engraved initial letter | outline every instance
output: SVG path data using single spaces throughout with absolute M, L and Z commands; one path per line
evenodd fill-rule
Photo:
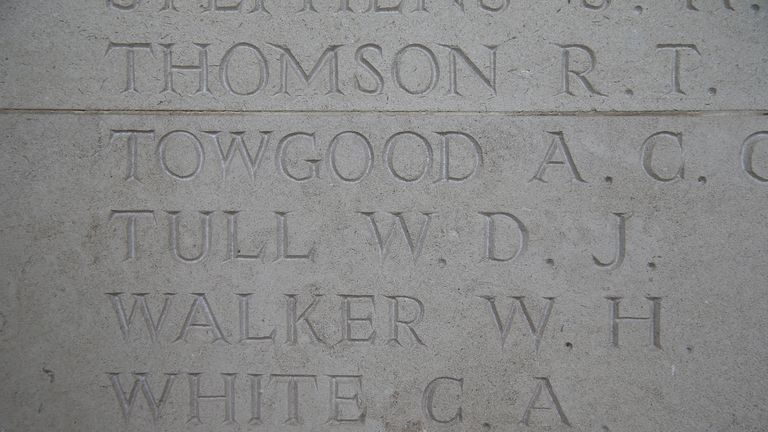
M 684 179 L 684 171 L 683 148 L 682 133 L 664 132 L 659 132 L 650 136 L 643 144 L 642 149 L 642 163 L 643 169 L 648 176 L 660 182 L 671 182 L 677 179 Z M 654 149 L 658 143 L 657 137 L 668 137 L 675 141 L 680 150 L 680 163 L 677 171 L 672 177 L 662 177 L 654 170 L 652 162 Z
M 485 216 L 484 251 L 483 257 L 491 261 L 500 262 L 507 262 L 513 260 L 522 254 L 525 250 L 527 245 L 528 233 L 524 224 L 515 216 L 509 213 L 499 212 L 482 212 L 481 215 Z M 499 257 L 496 250 L 496 222 L 493 218 L 499 216 L 505 217 L 513 221 L 518 229 L 518 243 L 516 252 L 507 258 Z
M 418 237 L 415 242 L 411 235 L 404 217 L 401 212 L 394 212 L 389 214 L 395 217 L 387 234 L 383 238 L 374 216 L 375 212 L 359 212 L 368 218 L 372 233 L 377 243 L 379 250 L 382 264 L 391 251 L 391 241 L 396 228 L 399 224 L 414 263 L 416 263 L 422 251 L 427 235 L 431 219 L 433 213 L 421 213 L 424 219 L 421 225 Z
M 616 247 L 617 250 L 612 261 L 606 263 L 602 262 L 592 254 L 593 261 L 597 267 L 607 270 L 614 270 L 620 267 L 625 257 L 626 241 L 626 228 L 625 230 L 626 221 L 632 215 L 624 213 L 612 213 L 619 219 L 617 224 Z
M 581 176 L 575 164 L 570 151 L 565 141 L 563 132 L 559 131 L 548 131 L 547 133 L 554 137 L 548 149 L 544 160 L 541 164 L 533 178 L 529 182 L 536 180 L 544 183 L 548 182 L 543 177 L 546 171 L 549 166 L 556 166 L 567 165 L 572 176 L 577 182 L 587 183 Z M 564 160 L 553 160 L 558 150 L 562 153 Z
M 441 385 L 450 383 L 451 382 L 455 383 L 458 388 L 458 398 L 461 398 L 463 391 L 463 379 L 459 379 L 448 377 L 439 377 L 430 382 L 425 389 L 422 398 L 422 408 L 424 415 L 430 420 L 442 424 L 448 425 L 462 422 L 462 407 L 460 406 L 457 408 L 453 417 L 446 419 L 438 419 L 434 413 L 434 397 L 435 393 Z
M 592 72 L 596 64 L 596 55 L 592 49 L 584 45 L 573 44 L 567 45 L 557 45 L 562 48 L 561 55 L 561 62 L 562 70 L 561 74 L 562 90 L 558 95 L 565 94 L 575 96 L 570 87 L 570 80 L 571 76 L 577 79 L 580 84 L 591 94 L 602 96 L 607 96 L 596 89 L 586 77 L 588 73 Z M 570 65 L 570 60 L 571 50 L 579 51 L 585 54 L 588 60 L 588 66 L 584 69 L 580 71 L 573 70 Z
M 681 52 L 684 50 L 692 50 L 701 57 L 701 54 L 695 45 L 691 44 L 657 44 L 657 50 L 673 50 L 673 60 L 671 70 L 671 89 L 666 94 L 674 94 L 685 95 L 686 93 L 681 89 L 680 80 L 680 74 Z
M 742 170 L 752 178 L 762 183 L 768 182 L 768 178 L 760 175 L 755 172 L 753 162 L 753 155 L 757 144 L 761 142 L 768 144 L 768 131 L 762 131 L 750 135 L 743 143 L 741 149 L 741 162 Z
M 611 302 L 610 317 L 611 325 L 610 338 L 611 344 L 615 347 L 619 347 L 619 322 L 624 320 L 645 321 L 650 321 L 650 337 L 652 345 L 661 350 L 660 337 L 660 331 L 661 323 L 660 319 L 661 305 L 661 297 L 645 297 L 652 303 L 651 313 L 651 317 L 626 317 L 620 316 L 619 307 L 622 297 L 605 297 Z
M 567 426 L 571 426 L 562 408 L 550 382 L 549 378 L 545 377 L 537 377 L 533 378 L 537 381 L 533 395 L 520 422 L 528 427 L 530 420 L 530 416 L 533 410 L 554 410 L 563 424 Z M 536 404 L 541 396 L 542 390 L 546 390 L 550 401 L 549 406 L 537 406 Z
M 530 315 L 524 302 L 525 297 L 522 296 L 510 297 L 515 299 L 520 306 L 527 323 L 533 342 L 533 346 L 534 352 L 538 352 L 543 335 L 554 305 L 555 297 L 544 297 L 547 303 L 537 326 Z M 503 323 L 495 302 L 496 298 L 492 296 L 479 296 L 488 302 L 493 319 L 499 332 L 502 350 L 509 334 L 516 309 L 516 305 L 513 303 L 510 308 L 507 318 Z

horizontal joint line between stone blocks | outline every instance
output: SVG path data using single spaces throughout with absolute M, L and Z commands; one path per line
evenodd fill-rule
M 752 110 L 656 111 L 460 111 L 398 110 L 187 110 L 125 109 L 75 109 L 53 108 L 0 108 L 0 114 L 55 114 L 82 115 L 227 115 L 338 115 L 356 114 L 413 115 L 456 115 L 460 116 L 483 115 L 491 115 L 525 117 L 655 117 L 659 116 L 680 117 L 751 116 L 768 115 L 768 110 Z

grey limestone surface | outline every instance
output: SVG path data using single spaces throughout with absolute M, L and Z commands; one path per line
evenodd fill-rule
M 350 1 L 351 11 L 338 11 L 346 2 L 303 1 L 37 1 L 0 3 L 0 431 L 533 432 L 761 432 L 768 429 L 768 149 L 767 22 L 765 1 L 401 1 Z
M 606 1 L 562 0 L 534 1 L 504 0 L 464 0 L 463 12 L 455 0 L 370 0 L 376 8 L 368 12 L 368 1 L 349 1 L 351 12 L 339 12 L 339 0 L 314 0 L 315 11 L 300 12 L 302 1 L 241 1 L 241 11 L 213 11 L 239 2 L 175 0 L 175 10 L 163 10 L 165 1 L 31 1 L 6 3 L 0 19 L 0 94 L 6 107 L 59 109 L 270 110 L 296 110 L 553 111 L 607 111 L 744 110 L 764 108 L 768 92 L 765 40 L 767 6 L 760 1 L 730 0 L 731 11 L 722 0 Z M 294 59 L 308 76 L 316 64 L 321 66 L 308 86 L 293 64 Z M 166 77 L 172 66 L 195 66 L 208 65 L 200 70 L 174 70 L 172 81 Z M 401 12 L 375 12 L 399 3 Z M 136 4 L 130 11 L 107 6 Z M 608 4 L 603 8 L 587 8 L 584 4 Z M 474 70 L 457 50 L 475 65 Z

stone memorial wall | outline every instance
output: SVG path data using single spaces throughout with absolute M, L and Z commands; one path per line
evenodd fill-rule
M 763 432 L 768 426 L 768 4 L 765 0 L 32 0 L 0 3 L 0 366 L 0 431 L 529 432 Z

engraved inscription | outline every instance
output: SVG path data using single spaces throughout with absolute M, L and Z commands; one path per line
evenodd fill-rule
M 619 347 L 619 324 L 623 321 L 648 321 L 650 325 L 650 336 L 651 344 L 656 348 L 661 349 L 661 297 L 645 297 L 651 304 L 651 317 L 621 316 L 619 312 L 619 307 L 622 297 L 606 297 L 610 303 L 610 338 L 611 344 L 615 347 Z
M 566 166 L 575 181 L 583 183 L 586 183 L 579 172 L 575 164 L 569 148 L 565 141 L 565 137 L 562 131 L 548 131 L 547 133 L 553 136 L 553 138 L 545 156 L 537 171 L 530 181 L 539 181 L 544 183 L 548 182 L 544 178 L 547 168 L 555 166 Z M 563 160 L 556 160 L 555 157 L 559 151 L 562 156 Z
M 451 386 L 457 388 L 460 400 L 463 389 L 464 380 L 459 378 L 445 377 L 440 377 L 431 381 L 424 390 L 422 398 L 422 409 L 425 417 L 434 422 L 442 424 L 449 425 L 462 422 L 462 407 L 459 405 L 452 417 L 438 417 L 435 413 L 434 401 L 435 393 L 443 387 L 451 388 Z
M 642 150 L 642 166 L 645 173 L 650 177 L 657 181 L 665 183 L 672 182 L 678 179 L 684 179 L 683 138 L 682 133 L 664 131 L 653 134 L 643 143 Z M 673 141 L 680 151 L 680 161 L 676 171 L 672 176 L 664 176 L 655 169 L 653 163 L 653 159 L 654 151 L 657 145 L 661 142 L 663 137 L 668 141 Z
M 554 412 L 557 416 L 562 424 L 569 426 L 571 425 L 556 395 L 552 385 L 548 377 L 535 377 L 536 385 L 533 390 L 533 394 L 521 419 L 520 423 L 528 427 L 531 422 L 531 415 L 536 411 L 542 410 Z M 545 398 L 548 399 L 548 406 L 537 405 L 542 397 L 542 391 L 546 392 Z
M 513 320 L 518 304 L 525 319 L 529 329 L 533 344 L 533 348 L 534 352 L 538 352 L 545 329 L 553 309 L 555 301 L 555 297 L 543 297 L 547 302 L 537 324 L 535 324 L 525 304 L 525 297 L 521 296 L 516 296 L 510 297 L 516 301 L 511 304 L 506 319 L 503 319 L 498 310 L 496 302 L 496 297 L 492 296 L 480 296 L 487 301 L 493 320 L 499 334 L 502 350 L 512 327 Z
M 411 256 L 413 262 L 416 263 L 423 249 L 427 236 L 429 227 L 433 213 L 421 212 L 422 220 L 419 230 L 418 236 L 414 237 L 409 229 L 403 213 L 399 212 L 389 213 L 392 217 L 392 221 L 388 230 L 383 234 L 376 220 L 374 212 L 361 212 L 361 214 L 367 217 L 370 225 L 371 232 L 378 246 L 381 261 L 383 262 L 391 252 L 394 233 L 399 227 Z
M 618 219 L 616 227 L 617 227 L 617 231 L 614 237 L 615 239 L 615 252 L 611 261 L 603 262 L 594 255 L 592 256 L 594 264 L 599 268 L 606 270 L 614 270 L 619 268 L 623 263 L 626 253 L 626 222 L 632 214 L 626 213 L 612 213 Z

